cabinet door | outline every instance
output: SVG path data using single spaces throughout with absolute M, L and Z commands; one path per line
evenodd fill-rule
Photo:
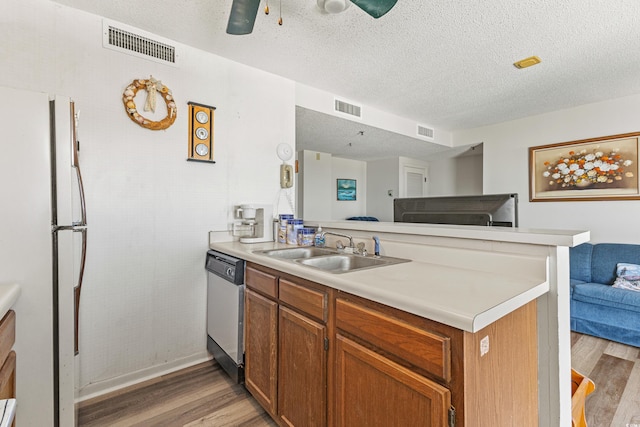
M 378 426 L 383 427 L 396 426 L 447 427 L 447 415 L 450 404 L 450 394 L 449 390 L 423 377 L 371 350 L 341 335 L 337 335 L 336 344 L 336 417 L 338 426 Z
M 277 312 L 277 303 L 260 295 L 250 289 L 246 289 L 245 296 L 245 383 L 246 387 L 261 405 L 274 416 L 276 414 L 277 394 Z
M 16 355 L 14 351 L 11 351 L 0 369 L 0 399 L 8 399 L 16 397 L 16 375 L 15 377 L 16 369 Z
M 279 358 L 278 399 L 278 406 L 282 425 L 303 427 L 326 426 L 326 390 L 326 369 L 327 353 L 324 346 L 326 334 L 326 326 L 281 305 L 279 311 Z

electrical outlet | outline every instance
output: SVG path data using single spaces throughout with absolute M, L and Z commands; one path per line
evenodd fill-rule
M 486 336 L 480 340 L 480 355 L 481 357 L 485 355 L 489 352 L 489 338 L 490 337 Z

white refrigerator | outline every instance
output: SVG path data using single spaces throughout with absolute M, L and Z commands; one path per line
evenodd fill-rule
M 77 117 L 74 103 L 66 97 L 0 87 L 0 118 L 0 202 L 0 283 L 18 283 L 21 287 L 21 295 L 14 307 L 16 314 L 16 361 L 17 425 L 62 426 L 76 426 L 75 398 L 77 363 L 77 321 L 86 253 L 86 213 L 83 187 L 78 158 Z

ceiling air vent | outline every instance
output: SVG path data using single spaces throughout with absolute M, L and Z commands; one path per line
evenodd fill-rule
M 350 115 L 356 117 L 361 118 L 361 107 L 357 105 L 352 104 L 342 101 L 338 99 L 335 99 L 334 108 L 335 111 Z
M 129 27 L 119 23 L 109 22 L 105 20 L 103 23 L 103 47 L 115 50 L 135 56 L 175 66 L 177 60 L 176 47 L 171 45 L 169 41 L 160 41 L 157 36 L 147 33 L 142 32 L 141 30 Z
M 417 135 L 424 138 L 431 140 L 435 139 L 434 138 L 434 129 L 421 125 L 417 125 Z

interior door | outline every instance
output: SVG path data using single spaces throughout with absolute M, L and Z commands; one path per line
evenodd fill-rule
M 422 197 L 426 195 L 426 189 L 427 179 L 426 181 L 427 172 L 425 168 L 422 168 L 410 166 L 404 166 L 403 170 L 404 178 L 404 186 L 401 190 L 405 194 L 401 194 L 401 197 Z

